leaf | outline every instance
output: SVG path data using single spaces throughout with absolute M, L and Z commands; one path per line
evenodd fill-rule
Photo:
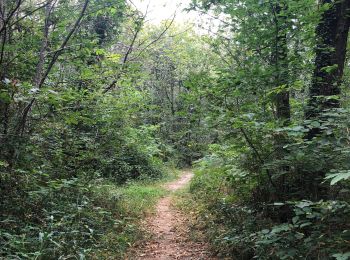
M 350 171 L 342 171 L 337 173 L 331 174 L 325 177 L 326 180 L 331 180 L 330 184 L 333 185 L 337 184 L 338 182 L 350 179 Z
M 273 227 L 271 231 L 271 233 L 279 233 L 284 231 L 288 231 L 292 229 L 291 228 L 289 224 L 281 224 L 281 225 Z
M 306 222 L 302 224 L 301 223 L 300 228 L 301 228 L 312 225 L 312 223 L 310 222 Z
M 0 161 L 0 166 L 7 167 L 9 166 L 8 162 L 4 161 Z
M 299 216 L 296 216 L 292 218 L 293 225 L 294 224 L 296 224 L 299 220 Z
M 39 234 L 39 242 L 42 243 L 44 239 L 44 234 L 45 233 L 41 232 Z
M 334 65 L 322 67 L 321 70 L 322 71 L 328 73 L 330 73 L 334 71 L 339 67 L 337 66 L 339 65 L 335 64 Z
M 297 232 L 295 235 L 296 238 L 298 239 L 302 239 L 305 235 L 303 233 Z
M 336 260 L 346 260 L 350 259 L 350 252 L 346 252 L 344 253 L 340 253 L 334 254 L 332 255 L 335 259 L 336 257 Z
M 53 90 L 48 90 L 49 93 L 56 95 L 58 95 L 58 92 L 57 92 Z
M 5 103 L 9 103 L 11 102 L 11 98 L 9 94 L 6 92 L 0 92 L 0 101 Z
M 311 126 L 313 128 L 319 128 L 321 126 L 320 122 L 316 121 L 312 121 L 309 126 Z
M 264 234 L 267 234 L 271 231 L 267 229 L 263 229 L 261 232 Z
M 292 131 L 297 131 L 295 132 L 302 131 L 304 130 L 304 127 L 302 126 L 296 126 L 289 129 Z
M 310 201 L 303 200 L 305 201 L 302 201 L 296 204 L 296 207 L 301 208 L 310 207 L 308 206 L 312 205 L 312 202 Z
M 7 79 L 9 78 L 4 78 L 3 83 L 5 83 L 7 85 L 11 83 L 11 80 Z

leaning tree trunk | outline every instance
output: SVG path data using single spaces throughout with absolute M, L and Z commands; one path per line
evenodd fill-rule
M 321 0 L 322 5 L 329 4 L 331 5 L 323 14 L 319 23 L 316 29 L 317 45 L 315 50 L 316 56 L 312 84 L 309 91 L 309 100 L 306 115 L 306 119 L 321 119 L 322 113 L 323 112 L 333 108 L 338 108 L 340 105 L 338 97 L 341 93 L 340 86 L 343 74 L 350 21 L 350 0 L 342 0 L 332 3 L 332 0 Z M 311 139 L 321 133 L 320 128 L 313 128 L 308 135 L 308 139 Z

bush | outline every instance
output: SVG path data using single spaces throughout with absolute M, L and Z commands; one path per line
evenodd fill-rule
M 348 245 L 350 237 L 350 222 L 350 206 L 346 201 L 334 200 L 313 202 L 308 200 L 295 201 L 282 203 L 268 203 L 260 204 L 260 207 L 255 207 L 255 203 L 250 202 L 252 193 L 256 187 L 254 181 L 249 181 L 249 175 L 235 167 L 228 165 L 223 166 L 223 159 L 215 155 L 211 155 L 198 162 L 196 174 L 191 186 L 192 197 L 199 205 L 199 223 L 205 223 L 208 237 L 220 256 L 236 259 L 315 259 L 315 255 L 320 259 L 348 259 Z M 273 217 L 287 212 L 292 216 L 285 220 Z
M 293 209 L 294 215 L 290 223 L 282 223 L 269 229 L 265 229 L 251 235 L 255 245 L 256 256 L 263 260 L 267 256 L 274 256 L 280 259 L 314 259 L 316 255 L 318 259 L 329 259 L 333 258 L 342 259 L 347 259 L 345 256 L 341 258 L 342 254 L 349 250 L 348 244 L 350 237 L 350 223 L 346 220 L 350 220 L 350 204 L 340 201 L 326 201 L 314 202 L 303 200 L 305 201 L 291 202 L 289 204 Z

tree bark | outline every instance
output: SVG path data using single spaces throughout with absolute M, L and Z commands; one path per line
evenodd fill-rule
M 309 92 L 309 100 L 306 115 L 306 119 L 319 119 L 323 112 L 333 108 L 338 108 L 340 105 L 338 96 L 342 93 L 340 87 L 343 74 L 345 60 L 348 35 L 350 23 L 350 0 L 342 0 L 332 3 L 332 0 L 321 0 L 322 7 L 329 3 L 331 5 L 322 15 L 321 19 L 316 29 L 317 43 L 315 51 L 316 55 L 315 62 L 315 67 L 311 86 Z M 312 128 L 307 137 L 311 139 L 321 133 L 320 128 Z
M 273 8 L 275 28 L 275 40 L 274 61 L 276 77 L 275 82 L 277 88 L 280 88 L 277 93 L 275 98 L 276 112 L 276 117 L 283 122 L 284 125 L 288 125 L 290 121 L 291 112 L 290 111 L 289 92 L 288 87 L 288 57 L 287 37 L 286 33 L 287 25 L 287 16 L 285 12 L 287 11 L 287 7 L 286 3 L 277 3 Z
M 36 71 L 33 80 L 33 86 L 38 88 L 42 78 L 42 77 L 44 65 L 46 54 L 48 44 L 48 40 L 50 24 L 50 16 L 52 8 L 51 4 L 53 0 L 50 0 L 46 6 L 45 11 L 45 19 L 43 31 L 43 37 L 39 54 L 39 59 L 38 63 L 36 67 Z

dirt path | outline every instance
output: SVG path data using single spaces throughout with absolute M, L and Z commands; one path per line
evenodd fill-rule
M 211 257 L 206 245 L 204 243 L 194 242 L 189 239 L 189 231 L 184 216 L 172 206 L 171 199 L 171 193 L 186 186 L 194 175 L 191 171 L 184 171 L 179 179 L 173 182 L 169 183 L 165 186 L 169 191 L 169 195 L 163 198 L 158 202 L 155 215 L 146 220 L 146 228 L 152 235 L 152 239 L 146 243 L 132 250 L 136 252 L 133 257 L 129 257 L 129 259 L 141 259 L 146 260 L 150 259 L 155 260 L 190 259 L 196 260 L 205 259 L 216 259 Z

